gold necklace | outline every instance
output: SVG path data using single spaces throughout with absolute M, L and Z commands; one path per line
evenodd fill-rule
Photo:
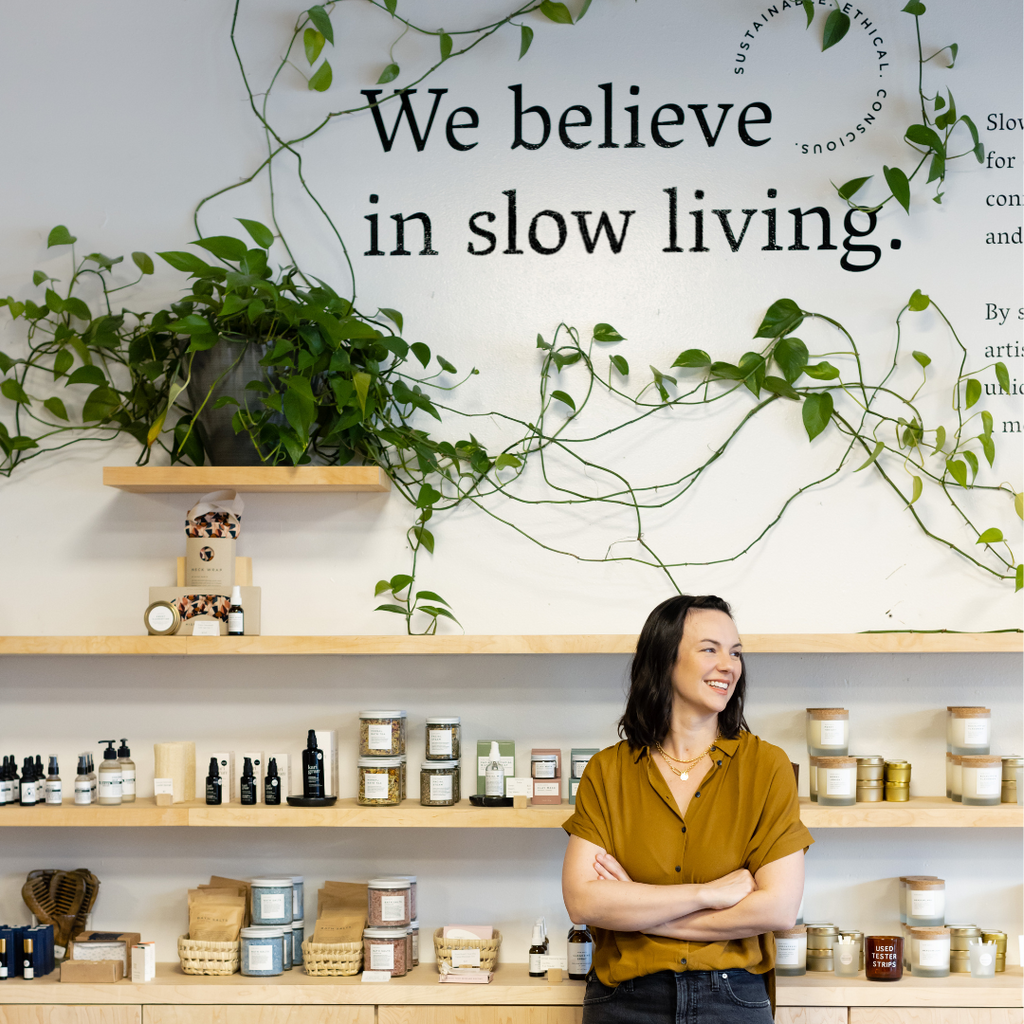
M 717 742 L 717 738 L 712 744 L 696 757 L 691 759 L 678 759 L 668 754 L 664 749 L 660 742 L 656 743 L 657 750 L 663 757 L 666 761 L 666 766 L 681 779 L 685 781 L 689 776 L 689 771 L 707 755 L 714 747 Z M 682 770 L 676 769 L 671 762 L 675 762 L 687 766 Z

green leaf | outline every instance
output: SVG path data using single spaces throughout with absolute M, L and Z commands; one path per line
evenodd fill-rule
M 834 404 L 830 392 L 808 394 L 802 406 L 802 419 L 810 441 L 817 436 L 827 427 L 832 415 Z
M 925 5 L 918 0 L 910 0 L 902 10 L 904 12 L 909 13 L 915 16 L 919 16 L 924 14 L 926 10 Z
M 912 354 L 914 359 L 925 369 L 931 362 L 930 357 L 925 353 L 915 350 Z
M 983 436 L 991 436 L 993 429 L 994 421 L 991 413 L 986 410 L 982 410 L 981 414 L 983 426 Z
M 1006 365 L 1000 361 L 995 364 L 995 373 L 999 384 L 1003 391 L 1008 394 L 1010 393 L 1010 383 L 1008 371 Z
M 86 304 L 80 299 L 72 295 L 64 301 L 64 311 L 82 320 L 92 320 L 91 312 Z
M 397 595 L 400 591 L 406 589 L 414 580 L 413 576 L 406 574 L 396 574 L 389 582 L 389 588 L 391 592 Z
M 575 412 L 576 408 L 574 401 L 568 394 L 560 390 L 554 390 L 551 394 L 552 398 L 566 405 Z
M 806 17 L 806 23 L 805 30 L 812 24 L 814 16 L 814 5 L 813 0 L 802 0 L 803 5 Z
M 793 388 L 790 383 L 783 379 L 772 375 L 766 375 L 763 380 L 763 386 L 767 391 L 792 400 L 801 401 L 800 393 Z
M 331 87 L 333 76 L 333 72 L 329 62 L 325 60 L 314 73 L 310 78 L 308 82 L 308 89 L 311 91 L 324 92 Z
M 404 325 L 404 319 L 402 314 L 398 311 L 391 308 L 381 307 L 378 312 L 381 313 L 396 324 L 400 333 L 403 331 Z
M 254 220 L 243 218 L 235 218 L 244 227 L 257 246 L 263 249 L 268 249 L 272 246 L 274 239 L 274 234 L 268 227 L 260 222 Z
M 565 4 L 554 0 L 542 0 L 539 8 L 542 14 L 550 20 L 556 23 L 563 24 L 572 24 L 572 16 Z
M 545 342 L 541 334 L 538 332 L 536 343 L 536 349 L 549 350 L 553 347 L 551 344 Z
M 29 437 L 23 435 L 19 435 L 9 439 L 8 444 L 12 450 L 24 450 L 32 448 L 38 448 L 39 446 L 36 441 Z
M 52 413 L 56 417 L 65 421 L 69 419 L 63 402 L 58 397 L 52 397 L 44 400 L 44 407 Z
M 979 436 L 979 440 L 981 444 L 987 462 L 990 467 L 994 465 L 995 449 L 995 445 L 990 435 L 984 434 Z
M 458 372 L 456 368 L 450 361 L 439 355 L 436 358 L 442 369 L 446 372 L 454 374 Z
M 933 453 L 936 454 L 942 450 L 945 444 L 946 438 L 946 431 L 945 427 L 940 425 L 940 426 L 936 428 L 936 435 Z
M 945 173 L 945 157 L 940 152 L 933 155 L 930 165 L 928 177 L 926 183 L 942 179 Z M 941 193 L 938 197 L 933 197 L 934 201 L 941 202 Z
M 509 453 L 501 453 L 495 461 L 495 468 L 499 470 L 506 468 L 520 468 L 522 464 L 521 460 L 515 456 Z
M 981 396 L 982 390 L 980 382 L 974 378 L 969 378 L 966 384 L 965 395 L 965 407 L 969 409 L 978 401 Z
M 1015 592 L 1018 592 L 1022 589 L 1024 589 L 1024 563 L 1017 565 L 1015 573 Z
M 64 301 L 52 288 L 47 288 L 45 293 L 46 303 L 50 310 L 55 313 L 60 314 L 64 312 Z
M 282 399 L 282 410 L 286 418 L 295 431 L 301 441 L 308 437 L 309 429 L 315 415 L 315 402 L 309 381 L 305 376 L 295 375 L 288 378 L 287 387 Z
M 950 64 L 948 69 L 952 70 L 955 64 L 957 58 L 958 52 L 958 43 L 952 43 L 949 47 L 951 54 L 951 59 Z
M 136 252 L 131 254 L 131 261 L 144 273 L 153 273 L 154 269 L 153 261 L 153 257 L 145 254 Z
M 396 79 L 400 73 L 399 65 L 395 63 L 389 63 L 383 70 L 377 81 L 377 84 L 386 84 Z
M 419 342 L 415 342 L 409 347 L 423 367 L 426 368 L 431 358 L 431 353 L 429 348 L 425 343 Z
M 744 384 L 755 396 L 759 397 L 765 374 L 765 360 L 758 352 L 746 352 L 739 361 L 739 367 L 743 375 Z
M 1024 492 L 1017 492 L 1014 496 L 1014 508 L 1019 518 L 1024 520 Z
M 439 44 L 440 54 L 442 62 L 446 60 L 450 57 L 452 50 L 453 42 L 452 38 L 449 34 L 442 32 L 439 37 Z
M 211 266 L 192 253 L 184 251 L 167 251 L 156 254 L 175 269 L 193 275 L 200 275 L 213 269 Z
M 976 455 L 971 451 L 963 451 L 961 454 L 970 467 L 972 472 L 972 482 L 976 478 L 979 468 L 979 463 Z
M 8 306 L 12 319 L 16 319 L 23 314 L 26 308 L 25 303 L 19 302 L 10 297 L 5 300 L 0 300 L 0 305 L 5 304 Z
M 245 243 L 238 239 L 230 236 L 211 236 L 191 243 L 205 249 L 218 258 L 233 262 L 239 262 L 245 257 L 247 249 Z
M 905 138 L 909 141 L 918 145 L 922 145 L 940 154 L 945 154 L 945 146 L 935 131 L 926 125 L 920 124 L 913 124 L 905 131 Z
M 886 182 L 896 199 L 909 215 L 910 195 L 910 186 L 906 174 L 898 167 L 883 166 L 883 171 Z
M 873 176 L 866 176 L 852 179 L 837 189 L 838 195 L 845 200 L 847 200 L 863 187 L 866 182 Z
M 934 102 L 934 107 L 935 111 L 942 110 L 946 105 L 946 101 L 940 94 L 936 94 Z
M 822 52 L 837 44 L 848 32 L 851 24 L 849 16 L 837 8 L 831 12 L 826 20 L 823 38 Z
M 382 604 L 384 605 L 377 606 L 375 610 L 391 612 L 405 616 L 409 611 L 405 607 L 392 604 Z
M 435 544 L 435 540 L 433 534 L 425 527 L 421 525 L 417 525 L 412 528 L 412 532 L 416 541 L 431 554 L 434 554 Z
M 962 487 L 967 487 L 967 468 L 966 463 L 957 459 L 951 458 L 946 459 L 946 468 L 955 481 Z
M 923 491 L 923 483 L 921 478 L 915 475 L 912 479 L 912 496 L 908 505 L 913 505 L 920 497 Z
M 613 355 L 609 357 L 611 363 L 622 377 L 625 378 L 629 376 L 629 368 L 627 360 L 622 355 Z
M 96 366 L 82 366 L 75 370 L 67 379 L 65 386 L 69 386 L 75 384 L 89 384 L 94 386 L 107 384 L 107 378 L 101 369 Z
M 521 44 L 519 58 L 520 61 L 529 49 L 533 39 L 534 35 L 533 29 L 525 25 L 521 25 Z
M 711 364 L 710 371 L 714 377 L 738 381 L 743 381 L 744 375 L 738 366 L 724 361 L 717 361 Z
M 47 241 L 47 248 L 59 245 L 72 244 L 77 241 L 76 237 L 71 235 L 68 230 L 64 225 L 58 225 L 50 231 Z
M 840 374 L 838 369 L 826 361 L 823 361 L 817 364 L 809 365 L 804 369 L 804 373 L 813 378 L 819 380 L 831 380 L 839 378 Z
M 325 36 L 314 28 L 306 28 L 303 34 L 303 44 L 307 61 L 311 66 L 315 63 L 321 52 L 325 43 Z
M 908 306 L 911 311 L 922 311 L 928 307 L 931 301 L 929 297 L 921 292 L 920 289 L 916 289 L 908 301 Z
M 334 38 L 333 27 L 330 18 L 325 9 L 322 5 L 315 5 L 308 9 L 308 13 L 310 20 L 318 31 L 334 46 Z
M 584 0 L 576 19 L 577 24 L 584 17 L 588 10 L 591 4 L 592 0 Z
M 959 120 L 967 125 L 971 134 L 974 147 L 974 151 L 979 163 L 983 162 L 984 156 L 984 147 L 979 140 L 979 135 L 977 127 L 971 118 L 967 115 L 962 115 Z
M 94 421 L 105 421 L 110 419 L 120 406 L 121 400 L 117 393 L 108 387 L 102 386 L 96 388 L 88 397 L 83 407 L 82 414 L 82 419 L 87 422 Z
M 432 601 L 436 601 L 449 606 L 449 602 L 446 601 L 439 595 L 431 591 L 424 590 L 416 592 L 416 600 L 418 601 L 422 598 Z
M 384 0 L 386 8 L 393 17 L 396 13 L 397 5 L 397 0 Z
M 97 263 L 103 270 L 109 270 L 119 263 L 123 262 L 123 257 L 121 256 L 114 258 L 108 257 L 101 253 L 95 253 L 87 254 L 84 259 Z
M 173 321 L 165 325 L 167 330 L 177 334 L 195 335 L 212 334 L 212 329 L 210 323 L 206 318 L 197 314 L 190 314 L 177 321 Z
M 809 355 L 806 345 L 798 338 L 790 336 L 782 338 L 776 343 L 772 352 L 772 357 L 781 370 L 786 381 L 791 384 L 801 376 L 807 366 Z
M 386 592 L 390 591 L 391 587 L 388 580 L 381 580 L 375 585 L 374 596 L 377 597 Z
M 37 286 L 46 281 L 53 280 L 46 273 L 40 270 L 33 271 L 33 285 Z
M 614 329 L 610 324 L 604 323 L 599 323 L 594 326 L 593 335 L 593 341 L 600 343 L 608 343 L 627 340 Z
M 244 298 L 235 292 L 231 292 L 226 295 L 220 311 L 220 316 L 225 318 L 233 316 L 246 308 L 252 300 Z
M 0 394 L 12 401 L 21 404 L 30 404 L 30 400 L 20 383 L 14 378 L 9 378 L 4 380 L 0 386 Z
M 976 542 L 978 544 L 991 544 L 1000 542 L 1004 540 L 1002 532 L 999 528 L 988 528 L 981 534 Z
M 778 338 L 790 333 L 798 327 L 804 318 L 804 313 L 792 299 L 784 298 L 773 303 L 767 311 L 754 337 L 759 338 Z
M 55 355 L 53 370 L 53 375 L 55 380 L 59 377 L 67 372 L 73 364 L 74 359 L 72 355 L 67 349 L 62 349 Z
M 369 373 L 359 372 L 354 374 L 352 379 L 360 406 L 364 416 L 366 411 L 366 403 L 370 386 L 372 379 Z
M 674 368 L 698 368 L 710 366 L 712 361 L 708 353 L 699 349 L 687 349 L 682 352 L 671 365 Z
M 877 441 L 871 453 L 865 462 L 860 465 L 854 472 L 859 472 L 862 470 L 867 468 L 873 464 L 884 449 L 884 441 Z

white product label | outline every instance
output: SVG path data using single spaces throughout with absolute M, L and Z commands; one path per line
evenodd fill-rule
M 268 944 L 252 944 L 248 946 L 247 961 L 247 970 L 252 971 L 270 971 L 274 970 L 273 953 L 273 945 Z
M 509 797 L 520 796 L 532 797 L 534 781 L 532 778 L 522 778 L 506 777 L 505 782 L 505 795 Z
M 993 796 L 1001 794 L 1002 772 L 1000 766 L 990 768 L 980 768 L 976 769 L 977 791 L 978 796 Z
M 392 976 L 389 970 L 378 971 L 372 970 L 363 970 L 361 977 L 361 982 L 378 983 L 390 982 Z
M 841 948 L 839 952 L 839 959 L 842 964 L 847 965 L 851 964 L 853 961 L 853 952 L 848 949 Z
M 540 961 L 541 970 L 546 972 L 547 970 L 556 969 L 567 970 L 567 957 L 561 956 L 544 954 L 539 957 Z
M 984 967 L 987 967 L 991 965 L 993 961 L 993 957 L 988 953 L 981 953 L 979 956 L 979 964 Z
M 370 969 L 392 971 L 394 968 L 394 946 L 389 942 L 379 943 L 373 942 L 370 947 Z
M 88 805 L 91 801 L 91 784 L 88 779 L 76 780 L 74 790 L 74 801 L 76 805 Z
M 401 922 L 408 917 L 405 893 L 398 895 L 382 895 L 380 899 L 381 918 L 382 922 Z
M 964 719 L 964 741 L 966 746 L 974 746 L 987 745 L 990 740 L 990 719 Z
M 851 796 L 851 779 L 854 773 L 852 769 L 826 769 L 826 779 L 825 796 Z M 819 771 L 819 783 L 820 781 L 820 769 Z
M 417 962 L 419 958 L 419 932 L 417 928 L 416 930 L 411 931 L 412 959 Z
M 35 803 L 37 798 L 36 795 L 36 783 L 33 781 L 22 781 L 20 789 L 20 799 L 22 803 Z
M 173 779 L 154 778 L 153 782 L 154 786 L 154 795 L 169 795 L 173 796 Z
M 285 908 L 285 895 L 281 893 L 276 894 L 260 894 L 260 918 L 266 920 L 280 920 L 291 914 L 286 915 Z
M 533 778 L 541 778 L 548 779 L 555 778 L 556 774 L 556 763 L 553 761 L 548 762 L 544 761 L 533 761 L 532 766 Z
M 840 720 L 821 720 L 820 725 L 821 746 L 843 746 L 845 741 L 844 736 L 846 722 Z
M 910 915 L 916 918 L 934 918 L 940 916 L 939 904 L 940 898 L 944 894 L 942 890 L 911 890 Z
M 193 626 L 193 636 L 220 637 L 220 626 L 219 621 L 212 621 L 196 619 Z
M 485 774 L 485 795 L 492 797 L 500 797 L 504 796 L 504 773 L 500 770 L 496 769 L 494 770 L 487 770 Z
M 121 777 L 119 773 L 115 774 L 109 773 L 100 776 L 99 781 L 99 795 L 101 799 L 119 799 L 123 796 Z
M 573 975 L 585 975 L 589 973 L 592 964 L 593 944 L 589 942 L 584 943 L 571 942 L 567 943 L 567 958 L 568 972 Z
M 389 773 L 364 772 L 363 778 L 364 782 L 364 791 L 366 799 L 388 799 L 389 795 Z
M 244 612 L 229 612 L 227 619 L 227 629 L 229 634 L 240 634 L 244 633 Z
M 541 955 L 531 953 L 529 956 L 529 965 L 528 970 L 530 974 L 535 975 L 543 973 L 541 965 Z
M 135 769 L 122 769 L 122 796 L 134 796 L 136 793 L 136 773 Z
M 149 611 L 148 624 L 151 629 L 155 631 L 164 631 L 170 629 L 174 620 L 173 612 L 169 607 L 159 606 Z
M 46 804 L 60 805 L 62 802 L 62 782 L 48 782 L 46 785 Z
M 480 948 L 472 948 L 470 949 L 453 949 L 451 954 L 453 968 L 464 967 L 480 967 Z
M 392 725 L 368 724 L 368 747 L 374 750 L 392 752 Z
M 428 730 L 429 740 L 429 752 L 431 756 L 451 756 L 453 752 L 452 733 L 451 729 L 446 728 L 442 729 L 434 729 Z
M 776 964 L 784 966 L 801 966 L 800 953 L 801 941 L 796 938 L 776 938 Z
M 919 943 L 919 966 L 927 968 L 942 968 L 949 965 L 949 940 L 927 940 L 921 939 Z
M 590 754 L 586 757 L 582 758 L 573 758 L 571 764 L 572 776 L 578 779 L 581 778 L 586 767 L 589 762 Z
M 506 777 L 513 777 L 515 774 L 515 760 L 513 756 L 499 756 L 498 763 L 502 765 L 503 770 Z M 487 766 L 490 762 L 489 756 L 482 756 L 478 758 L 478 777 L 485 777 Z
M 578 780 L 570 780 L 570 796 L 575 797 L 578 791 L 579 785 L 580 784 Z
M 542 796 L 547 797 L 560 796 L 560 782 L 557 781 L 553 782 L 535 781 L 534 786 L 534 797 Z
M 0 965 L 0 979 L 6 979 L 8 976 L 8 969 L 6 965 Z
M 431 801 L 451 801 L 453 797 L 453 789 L 452 784 L 453 780 L 451 776 L 441 776 L 439 777 L 431 777 L 429 781 L 429 789 Z

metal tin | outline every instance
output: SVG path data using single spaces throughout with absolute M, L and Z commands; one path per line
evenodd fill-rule
M 956 926 L 950 924 L 950 934 L 951 954 L 961 952 L 966 956 L 970 942 L 982 939 L 981 929 L 974 925 Z
M 912 766 L 910 762 L 901 759 L 899 760 L 887 760 L 885 763 L 885 769 L 884 776 L 886 781 L 897 782 L 909 784 L 911 777 Z
M 1020 755 L 1008 755 L 1001 758 L 1003 767 L 1002 778 L 1003 782 L 1015 782 L 1016 776 L 1015 772 L 1017 768 L 1024 767 L 1024 758 Z
M 831 955 L 833 940 L 840 934 L 837 926 L 829 924 L 806 926 L 808 955 Z
M 833 973 L 833 957 L 830 949 L 826 955 L 820 956 L 812 955 L 809 950 L 806 960 L 806 971 L 816 973 Z
M 880 781 L 884 780 L 885 759 L 880 756 L 857 756 L 857 781 Z
M 181 617 L 176 604 L 161 600 L 150 604 L 144 614 L 144 622 L 150 635 L 171 635 L 176 634 L 181 624 Z
M 910 796 L 909 791 L 909 784 L 903 783 L 893 783 L 886 780 L 885 787 L 885 800 L 892 802 L 902 802 L 909 801 Z
M 1005 932 L 999 931 L 989 931 L 987 930 L 982 933 L 982 938 L 984 942 L 996 942 L 996 952 L 997 956 L 1005 956 L 1007 944 L 1007 936 Z
M 882 802 L 884 798 L 885 792 L 883 783 L 880 782 L 868 785 L 858 783 L 856 793 L 856 802 Z

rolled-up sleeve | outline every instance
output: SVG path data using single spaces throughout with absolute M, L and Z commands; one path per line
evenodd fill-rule
M 783 858 L 799 850 L 806 850 L 814 841 L 809 831 L 801 821 L 797 788 L 793 770 L 786 754 L 778 747 L 768 747 L 772 752 L 770 771 L 771 775 L 760 818 L 747 846 L 745 861 L 749 871 L 754 875 L 764 865 Z

